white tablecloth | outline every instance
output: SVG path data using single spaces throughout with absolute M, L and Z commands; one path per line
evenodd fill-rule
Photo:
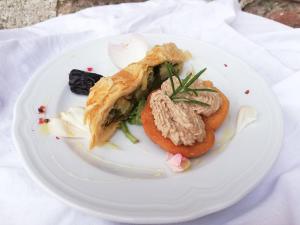
M 133 32 L 164 33 L 191 37 L 211 43 L 240 58 L 254 68 L 267 82 L 279 99 L 284 115 L 285 133 L 284 142 L 280 156 L 270 173 L 265 178 L 255 189 L 237 204 L 224 210 L 185 224 L 250 224 L 270 224 L 274 225 L 291 224 L 300 224 L 300 142 L 300 73 L 296 74 L 300 69 L 300 30 L 290 28 L 272 21 L 242 12 L 240 10 L 237 2 L 229 0 L 215 0 L 208 3 L 200 0 L 155 0 L 144 3 L 125 4 L 90 8 L 71 15 L 63 16 L 26 28 L 0 31 L 0 165 L 0 225 L 64 225 L 68 224 L 79 225 L 116 224 L 86 214 L 69 207 L 57 200 L 34 183 L 23 168 L 22 162 L 17 153 L 11 138 L 11 126 L 13 107 L 17 97 L 26 82 L 38 67 L 67 48 L 86 40 L 102 36 Z

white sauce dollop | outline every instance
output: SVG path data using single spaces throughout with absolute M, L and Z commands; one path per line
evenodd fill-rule
M 236 133 L 238 133 L 240 132 L 250 124 L 257 120 L 257 112 L 255 108 L 251 106 L 241 106 L 240 110 L 239 111 L 237 120 Z
M 216 144 L 218 150 L 223 150 L 234 137 L 235 135 L 239 133 L 249 125 L 257 120 L 257 112 L 255 108 L 251 106 L 241 106 L 238 113 L 236 122 L 237 123 L 232 126 L 225 128 L 222 132 L 220 139 Z
M 47 123 L 49 133 L 53 135 L 58 137 L 77 138 L 88 138 L 90 134 L 89 135 L 89 130 L 87 125 L 84 124 L 84 108 L 82 107 L 71 107 L 68 111 L 60 113 L 60 117 L 58 118 L 51 118 L 48 124 Z
M 132 34 L 126 39 L 121 43 L 110 43 L 108 46 L 108 53 L 113 64 L 120 69 L 124 68 L 131 63 L 136 62 L 144 58 L 149 48 L 149 46 L 145 39 L 140 35 L 136 34 Z

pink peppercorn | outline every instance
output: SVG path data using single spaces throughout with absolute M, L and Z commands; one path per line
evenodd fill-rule
M 93 67 L 87 67 L 87 70 L 88 72 L 92 72 L 93 71 Z

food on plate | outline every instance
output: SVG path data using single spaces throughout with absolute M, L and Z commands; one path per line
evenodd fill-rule
M 46 106 L 42 105 L 38 108 L 38 113 L 41 114 L 47 113 L 46 112 Z
M 205 153 L 213 146 L 215 138 L 213 130 L 208 128 L 204 131 L 206 133 L 205 137 L 202 141 L 201 143 L 196 143 L 193 145 L 189 146 L 179 145 L 175 145 L 170 139 L 163 136 L 160 130 L 158 130 L 154 122 L 154 118 L 153 117 L 152 112 L 149 101 L 148 101 L 142 113 L 142 119 L 143 127 L 145 132 L 150 138 L 153 142 L 157 144 L 163 149 L 173 154 L 177 154 L 177 153 L 181 154 L 186 157 L 197 157 Z
M 222 104 L 218 110 L 213 114 L 207 117 L 208 116 L 203 116 L 203 119 L 206 125 L 214 130 L 218 129 L 223 123 L 227 116 L 229 108 L 229 104 L 230 104 L 228 99 L 222 92 L 217 89 L 216 89 L 222 100 Z
M 223 122 L 227 115 L 229 107 L 229 102 L 225 95 L 213 86 L 212 82 L 198 80 L 199 76 L 206 70 L 204 69 L 194 76 L 190 74 L 182 81 L 178 76 L 172 76 L 162 84 L 160 89 L 153 92 L 149 95 L 146 106 L 142 112 L 142 121 L 145 132 L 155 143 L 165 150 L 173 154 L 180 154 L 185 157 L 192 158 L 205 154 L 213 145 L 215 139 L 214 132 Z M 210 120 L 211 116 L 214 119 Z
M 182 172 L 189 169 L 191 167 L 191 163 L 189 159 L 185 157 L 178 153 L 174 155 L 169 153 L 167 156 L 167 164 L 172 171 L 175 172 Z
M 134 135 L 133 136 L 129 130 L 127 125 L 126 122 L 122 121 L 121 123 L 120 121 L 120 127 L 123 132 L 128 139 L 134 144 L 139 142 L 139 141 Z
M 255 108 L 251 106 L 242 106 L 239 111 L 237 121 L 236 132 L 239 132 L 252 123 L 257 120 L 257 112 Z
M 214 86 L 213 82 L 209 80 L 199 79 L 206 71 L 206 67 L 197 73 L 189 73 L 181 79 L 182 72 L 187 70 L 188 63 L 183 69 L 184 63 L 192 57 L 190 53 L 180 49 L 173 43 L 157 45 L 147 52 L 144 58 L 127 66 L 128 59 L 140 59 L 149 47 L 140 39 L 138 43 L 131 42 L 123 45 L 109 45 L 109 52 L 112 62 L 122 69 L 112 76 L 106 77 L 96 73 L 92 73 L 93 67 L 87 67 L 88 72 L 74 69 L 69 74 L 69 87 L 73 93 L 81 95 L 88 95 L 85 107 L 72 107 L 55 118 L 46 119 L 46 106 L 42 105 L 38 108 L 39 118 L 39 125 L 57 138 L 83 138 L 90 140 L 89 149 L 106 144 L 114 133 L 119 128 L 133 144 L 140 142 L 130 131 L 128 124 L 142 125 L 146 135 L 156 144 L 167 152 L 168 157 L 166 163 L 173 172 L 183 172 L 191 167 L 191 159 L 201 156 L 209 151 L 215 145 L 215 133 L 225 120 L 229 112 L 230 102 L 223 92 Z M 236 127 L 230 132 L 223 132 L 222 137 L 217 140 L 217 147 L 222 147 L 230 141 L 234 135 L 257 119 L 257 112 L 252 106 L 242 106 L 238 114 Z M 135 48 L 140 48 L 138 53 L 135 53 Z
M 172 65 L 174 71 L 178 74 L 181 70 L 184 62 L 187 56 L 182 50 L 178 49 L 176 45 L 172 43 L 166 43 L 168 44 L 158 45 L 151 49 L 141 61 L 131 64 L 111 77 L 104 77 L 97 82 L 90 90 L 86 105 L 85 121 L 89 126 L 91 135 L 90 148 L 103 144 L 111 137 L 118 127 L 120 122 L 128 119 L 135 106 L 137 106 L 140 100 L 146 97 L 152 91 L 157 89 L 169 76 L 168 65 Z
M 153 142 L 157 144 L 171 155 L 168 159 L 168 163 L 171 169 L 178 172 L 186 170 L 190 165 L 188 158 L 193 158 L 201 156 L 211 149 L 215 141 L 215 132 L 222 124 L 226 118 L 229 110 L 229 101 L 225 95 L 208 80 L 203 80 L 199 77 L 206 72 L 206 68 L 195 74 L 190 73 L 181 80 L 180 75 L 184 62 L 192 55 L 180 50 L 173 42 L 153 47 L 142 60 L 130 64 L 113 76 L 107 77 L 94 73 L 77 70 L 72 70 L 69 75 L 69 85 L 72 92 L 83 95 L 88 95 L 85 108 L 73 107 L 66 112 L 62 112 L 59 118 L 52 118 L 48 124 L 49 132 L 59 137 L 90 138 L 90 150 L 97 145 L 105 144 L 115 132 L 118 127 L 132 143 L 140 142 L 129 130 L 127 123 L 131 124 L 142 125 L 145 132 Z M 123 59 L 124 55 L 120 53 L 118 57 Z M 129 48 L 125 50 L 127 51 L 132 52 Z
M 133 62 L 136 62 L 144 58 L 149 48 L 149 46 L 147 42 L 143 36 L 136 34 L 130 34 L 124 41 L 123 39 L 121 43 L 109 43 L 108 48 L 108 53 L 112 62 L 117 68 L 122 69 L 126 67 L 128 65 Z
M 78 94 L 84 95 L 88 95 L 91 87 L 93 87 L 95 83 L 103 77 L 104 76 L 95 73 L 87 72 L 75 69 L 73 69 L 69 74 L 69 83 L 70 89 L 73 93 Z
M 50 119 L 46 118 L 39 118 L 38 120 L 38 124 L 41 125 L 49 123 Z
M 71 138 L 88 138 L 89 136 L 89 132 L 88 128 L 83 122 L 84 108 L 82 107 L 71 107 L 65 112 L 61 112 L 58 118 L 51 118 L 47 125 L 49 133 L 53 135 L 53 136 Z

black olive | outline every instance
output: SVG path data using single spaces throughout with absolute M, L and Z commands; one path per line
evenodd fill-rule
M 69 83 L 70 89 L 73 93 L 78 94 L 84 95 L 88 95 L 89 93 L 90 88 L 94 86 L 95 83 L 103 77 L 104 76 L 94 73 L 87 72 L 75 69 L 73 69 L 69 74 Z

